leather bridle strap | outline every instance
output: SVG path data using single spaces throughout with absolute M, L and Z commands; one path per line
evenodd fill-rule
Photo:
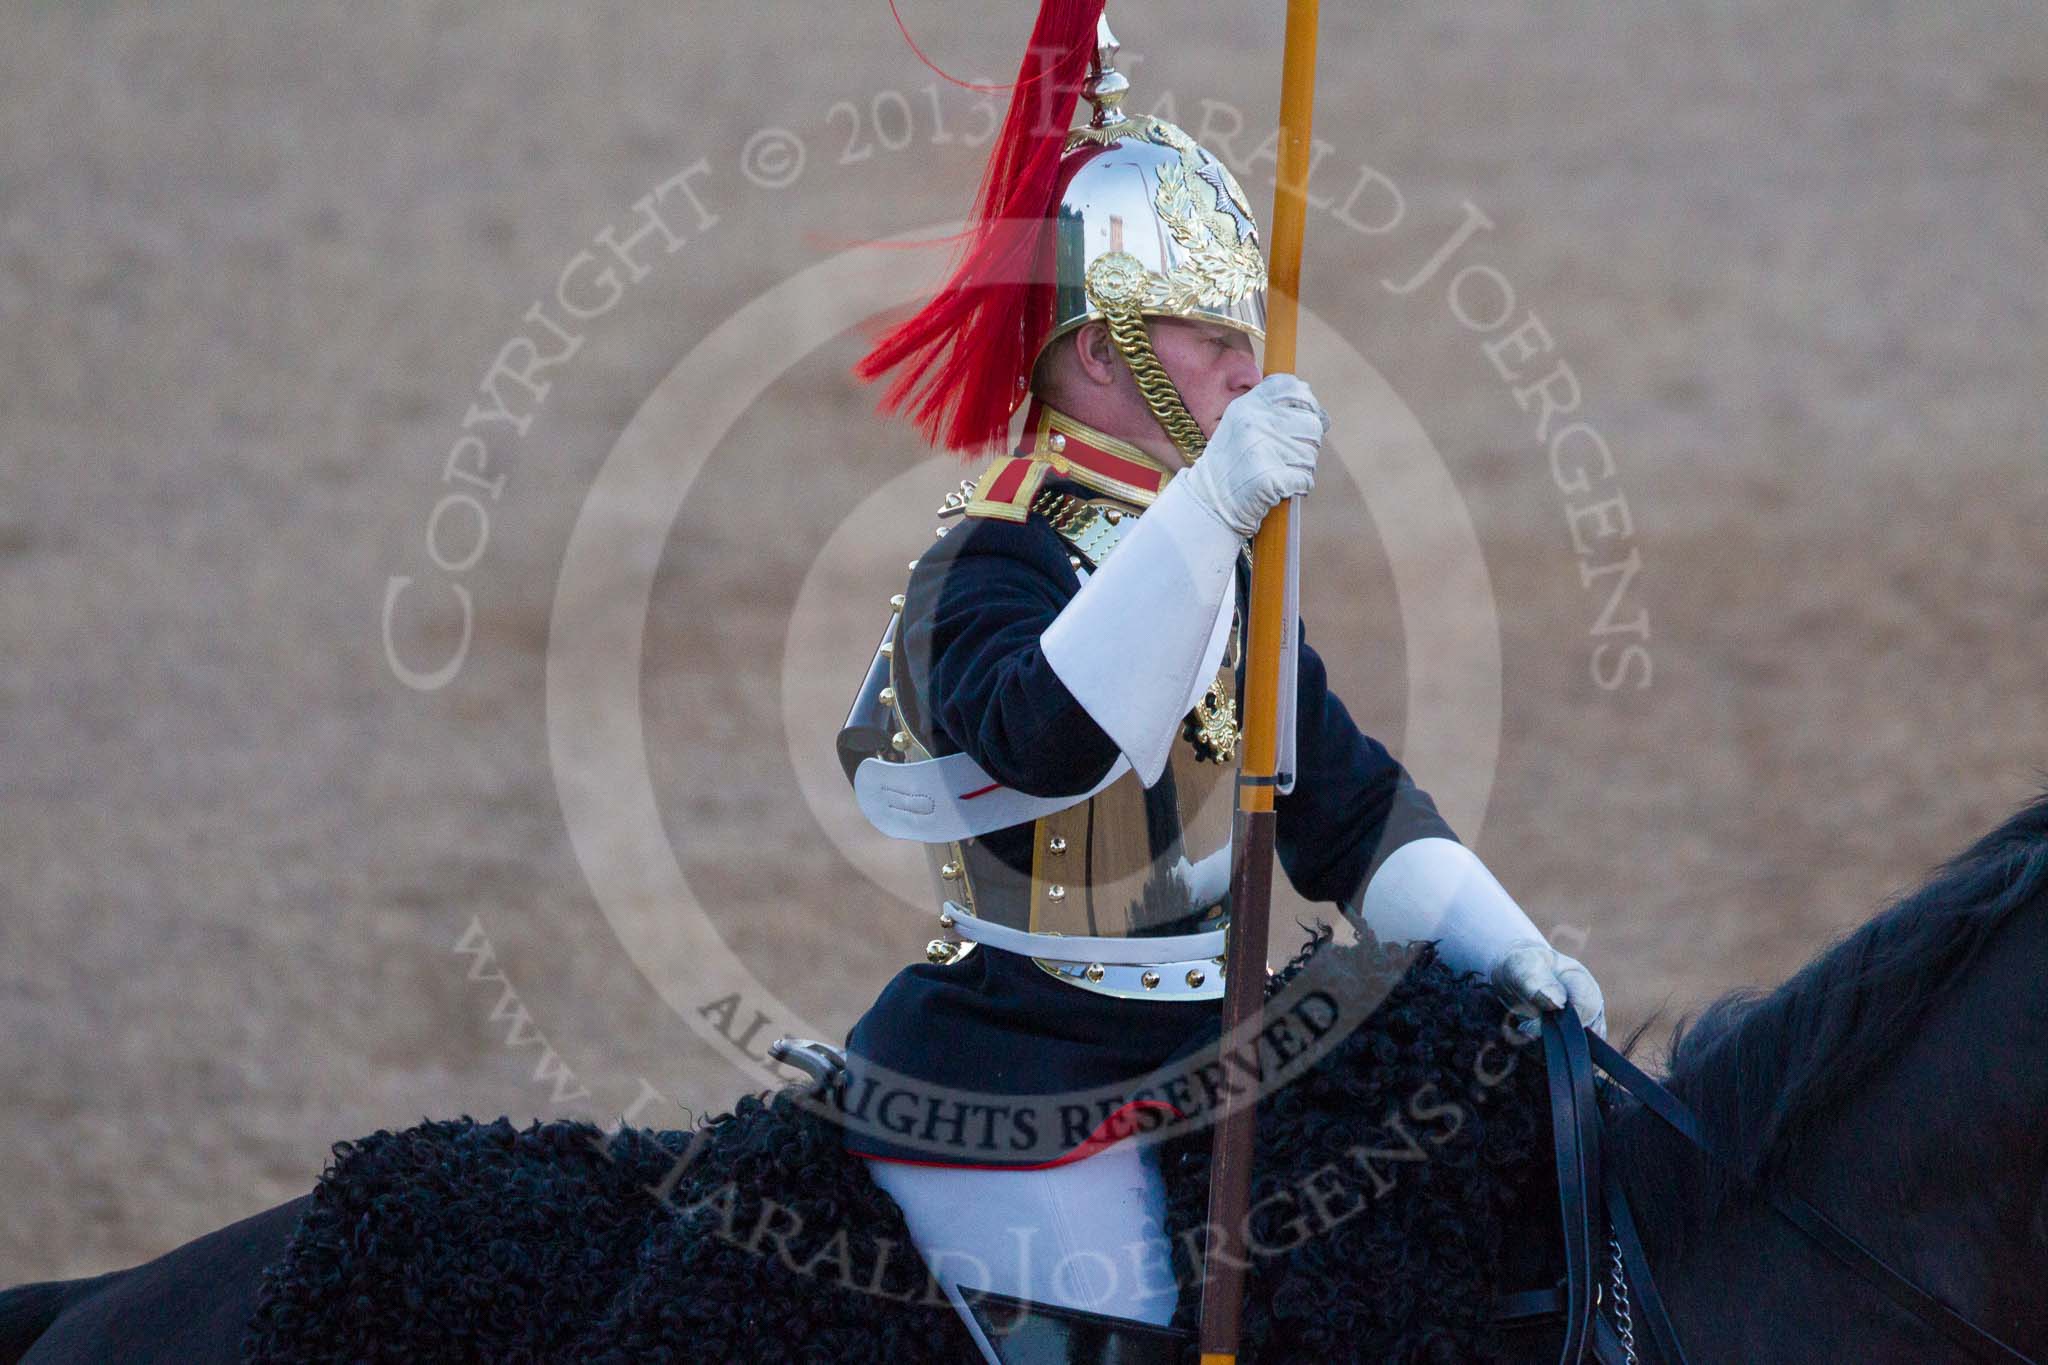
M 1649 1265 L 1624 1188 L 1614 1167 L 1610 1163 L 1604 1177 L 1610 1223 L 1631 1289 L 1631 1314 L 1644 1320 L 1659 1355 L 1670 1365 L 1689 1365 Z
M 1588 1349 L 1598 1275 L 1597 1253 L 1602 1186 L 1598 1169 L 1600 1117 L 1593 1085 L 1593 1070 L 1583 1030 L 1551 1027 L 1546 1021 L 1542 1031 L 1551 1111 L 1565 1257 L 1565 1336 L 1560 1355 L 1561 1365 L 1578 1365 Z
M 1610 1074 L 1616 1084 L 1702 1152 L 1730 1171 L 1744 1187 L 1756 1192 L 1814 1244 L 1850 1268 L 1907 1313 L 1939 1333 L 1968 1358 L 1992 1365 L 2035 1365 L 2030 1360 L 1902 1275 L 1807 1201 L 1794 1194 L 1753 1186 L 1735 1165 L 1704 1138 L 1693 1115 L 1670 1091 L 1647 1075 L 1603 1039 L 1586 1033 L 1570 1009 L 1546 1015 L 1546 1043 L 1552 1031 L 1549 1020 L 1561 1021 L 1555 1032 L 1583 1037 L 1592 1060 Z M 1638 1300 L 1656 1295 L 1632 1221 L 1625 1236 L 1616 1228 L 1631 1279 L 1636 1283 Z M 1660 1338 L 1658 1346 L 1677 1359 L 1675 1335 L 1668 1346 Z M 1609 1178 L 1610 1202 L 1620 1184 Z M 1655 1325 L 1662 1304 L 1651 1318 L 1653 1335 L 1659 1335 Z M 1615 1205 L 1626 1219 L 1625 1201 Z

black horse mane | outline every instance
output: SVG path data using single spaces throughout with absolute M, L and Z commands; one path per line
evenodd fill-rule
M 1839 940 L 1773 991 L 1732 991 L 1673 1029 L 1664 1083 L 1697 1114 L 1705 1134 L 1736 1170 L 1679 1157 L 1672 1135 L 1650 1113 L 1631 1107 L 1614 1126 L 1611 1149 L 1641 1206 L 1665 1211 L 1643 1228 L 1647 1239 L 1669 1253 L 1707 1224 L 1743 1185 L 1770 1181 L 1799 1148 L 1803 1138 L 1911 1036 L 1930 1007 L 1958 981 L 1996 930 L 2048 892 L 2048 793 L 1944 865 L 1922 886 Z

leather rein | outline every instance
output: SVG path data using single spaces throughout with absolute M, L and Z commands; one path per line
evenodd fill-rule
M 1597 1035 L 1589 1034 L 1572 1009 L 1562 1009 L 1541 1016 L 1565 1248 L 1565 1278 L 1560 1286 L 1504 1295 L 1496 1301 L 1496 1321 L 1505 1324 L 1562 1316 L 1565 1330 L 1560 1365 L 1579 1365 L 1589 1354 L 1603 1365 L 1630 1365 L 1642 1359 L 1688 1365 L 1651 1270 L 1619 1172 L 1602 1161 L 1603 1126 L 1595 1068 L 1700 1151 L 1732 1173 L 1737 1169 L 1702 1133 L 1696 1118 L 1682 1102 Z M 2035 1365 L 2030 1359 L 1964 1317 L 1884 1261 L 1811 1204 L 1792 1193 L 1754 1185 L 1737 1172 L 1742 1187 L 1761 1197 L 1814 1245 L 1851 1270 L 1918 1321 L 1937 1332 L 1966 1359 L 1991 1365 Z M 1603 1226 L 1609 1230 L 1617 1326 L 1603 1313 L 1597 1253 Z M 1648 1328 L 1648 1351 L 1635 1339 L 1637 1322 Z

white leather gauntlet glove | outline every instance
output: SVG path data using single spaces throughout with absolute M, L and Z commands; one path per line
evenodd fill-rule
M 1147 787 L 1159 780 L 1184 717 L 1218 669 L 1228 640 L 1237 560 L 1246 537 L 1280 499 L 1308 491 L 1328 419 L 1303 382 L 1290 374 L 1269 377 L 1231 403 L 1201 458 L 1174 476 L 1156 501 L 1041 635 L 1040 647 L 1048 664 L 1084 710 L 1118 746 Z
M 1268 511 L 1285 498 L 1311 490 L 1320 446 L 1330 427 L 1329 418 L 1304 381 L 1290 373 L 1269 376 L 1229 404 L 1202 455 L 1173 481 L 1190 484 L 1197 499 L 1242 538 L 1254 534 Z
M 1438 940 L 1440 957 L 1454 970 L 1484 973 L 1515 1011 L 1531 1018 L 1538 1012 L 1572 1006 L 1587 1030 L 1605 1038 L 1604 993 L 1584 964 L 1552 947 L 1477 856 L 1455 840 L 1433 837 L 1411 841 L 1391 853 L 1347 909 L 1362 919 L 1383 942 Z

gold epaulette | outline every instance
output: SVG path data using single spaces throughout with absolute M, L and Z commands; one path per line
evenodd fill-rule
M 936 513 L 941 517 L 960 515 L 997 518 L 1023 524 L 1034 513 L 1044 519 L 1092 569 L 1100 564 L 1135 522 L 1141 509 L 1115 505 L 1111 500 L 1094 501 L 1042 486 L 1048 474 L 1062 474 L 1059 462 L 1005 456 L 975 480 L 963 480 L 959 489 L 948 493 Z
M 1053 466 L 1048 461 L 1013 456 L 996 460 L 976 483 L 964 507 L 965 515 L 972 517 L 991 517 L 1019 523 L 1027 521 L 1031 503 Z

